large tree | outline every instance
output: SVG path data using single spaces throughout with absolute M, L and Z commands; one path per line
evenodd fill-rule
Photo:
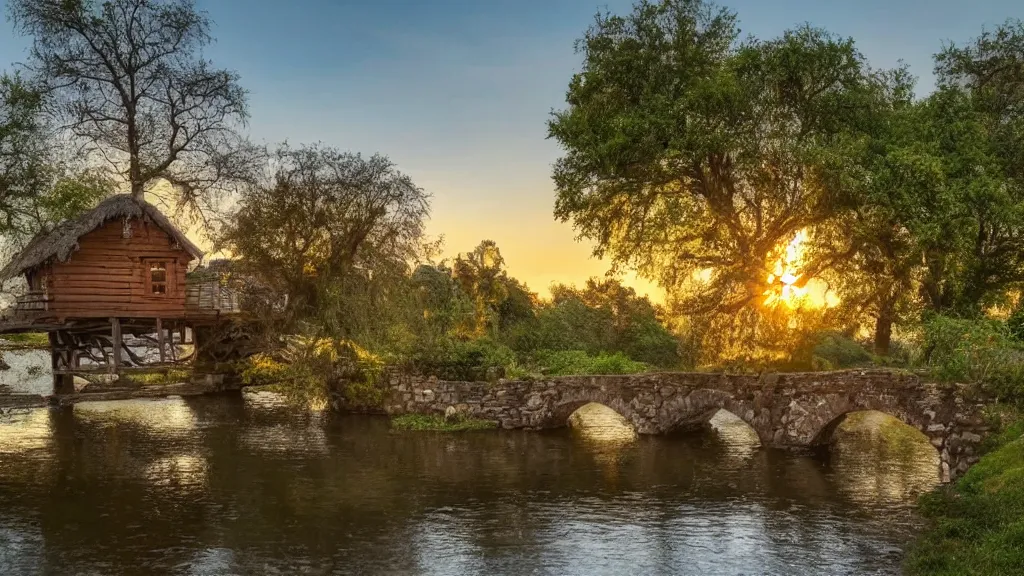
M 506 330 L 515 324 L 533 318 L 533 296 L 525 285 L 508 275 L 504 265 L 504 259 L 496 243 L 491 240 L 484 240 L 471 252 L 460 254 L 455 258 L 452 267 L 452 275 L 462 290 L 474 303 L 475 313 L 475 327 L 478 335 L 495 335 L 500 331 Z
M 236 131 L 247 119 L 246 93 L 234 72 L 219 69 L 203 57 L 202 48 L 211 41 L 209 19 L 188 0 L 12 0 L 8 4 L 11 17 L 19 30 L 33 39 L 28 66 L 47 88 L 48 109 L 90 161 L 104 165 L 127 182 L 133 196 L 139 198 L 162 182 L 170 185 L 177 193 L 177 200 L 194 205 L 219 185 L 245 176 L 252 165 L 249 148 L 243 145 Z
M 40 93 L 18 76 L 0 76 L 0 233 L 5 235 L 26 233 L 26 220 L 31 218 L 36 199 L 44 194 L 50 183 L 52 175 L 47 162 L 47 140 L 40 118 L 42 99 Z
M 237 211 L 226 222 L 220 242 L 236 256 L 240 265 L 289 296 L 289 308 L 295 320 L 313 320 L 330 335 L 348 335 L 370 324 L 386 327 L 377 304 L 405 285 L 410 264 L 417 256 L 429 207 L 429 196 L 384 156 L 365 157 L 321 146 L 296 148 L 282 147 L 275 155 L 273 167 L 264 181 L 249 187 L 240 194 Z
M 929 273 L 925 280 L 925 291 L 932 308 L 974 312 L 996 299 L 1009 287 L 1024 281 L 1024 22 L 1011 20 L 993 30 L 987 30 L 964 46 L 948 45 L 936 58 L 940 89 L 931 99 L 933 138 L 941 154 L 947 176 L 958 192 L 957 198 L 968 225 L 956 229 L 965 246 L 952 264 L 946 255 L 938 254 L 928 259 Z
M 739 312 L 758 314 L 774 258 L 798 231 L 828 221 L 852 184 L 849 150 L 864 136 L 865 116 L 871 116 L 877 91 L 873 77 L 853 42 L 810 27 L 799 28 L 771 41 L 739 41 L 735 15 L 701 0 L 641 0 L 627 16 L 601 15 L 578 44 L 584 67 L 569 83 L 568 108 L 554 114 L 548 130 L 566 151 L 553 170 L 557 190 L 556 217 L 573 223 L 581 236 L 596 241 L 596 253 L 659 281 L 689 314 L 709 313 L 733 319 Z

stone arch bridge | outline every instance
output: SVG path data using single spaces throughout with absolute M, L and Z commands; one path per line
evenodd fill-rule
M 849 370 L 832 372 L 741 375 L 702 373 L 662 373 L 616 376 L 563 377 L 532 381 L 456 382 L 398 374 L 390 375 L 384 409 L 390 414 L 443 414 L 453 408 L 470 416 L 497 421 L 502 428 L 546 429 L 565 426 L 570 415 L 585 403 L 600 403 L 620 413 L 640 434 L 665 434 L 678 430 L 703 426 L 720 408 L 728 411 L 750 424 L 765 448 L 807 448 L 825 444 L 842 418 L 851 411 L 874 410 L 891 415 L 925 434 L 940 454 L 942 481 L 954 480 L 978 459 L 978 447 L 989 430 L 982 415 L 983 401 L 971 398 L 964 387 L 936 385 L 909 373 L 879 370 Z

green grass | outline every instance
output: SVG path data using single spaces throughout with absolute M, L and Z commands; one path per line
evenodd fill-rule
M 391 418 L 391 426 L 397 430 L 426 431 L 455 432 L 481 430 L 489 430 L 497 428 L 497 422 L 484 420 L 461 417 L 450 419 L 437 415 L 429 415 L 409 414 Z
M 170 369 L 166 371 L 142 373 L 128 373 L 124 375 L 124 379 L 141 385 L 149 386 L 175 384 L 188 382 L 192 375 L 192 371 L 183 369 Z
M 47 333 L 13 333 L 11 334 L 6 334 L 0 337 L 4 341 L 11 344 L 22 346 L 49 347 L 49 341 Z
M 1001 576 L 1024 575 L 1024 420 L 1011 427 L 1000 436 L 997 447 L 990 451 L 952 487 L 939 490 L 922 498 L 921 509 L 931 524 L 909 552 L 904 567 L 908 576 Z

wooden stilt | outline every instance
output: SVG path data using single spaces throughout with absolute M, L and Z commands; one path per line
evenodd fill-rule
M 110 318 L 112 336 L 113 360 L 113 372 L 119 373 L 121 364 L 121 356 L 122 340 L 121 327 L 119 318 L 114 317 Z
M 75 393 L 73 375 L 64 373 L 65 370 L 70 368 L 69 361 L 69 356 L 64 356 L 66 345 L 58 332 L 48 332 L 51 349 L 51 363 L 53 374 L 53 394 L 70 394 Z
M 166 361 L 165 352 L 165 340 L 164 331 L 161 318 L 156 318 L 157 343 L 158 345 L 159 359 L 160 363 L 164 363 Z

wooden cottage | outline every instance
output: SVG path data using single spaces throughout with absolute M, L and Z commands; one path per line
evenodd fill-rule
M 19 298 L 11 314 L 0 325 L 0 332 L 49 332 L 53 357 L 53 366 L 56 379 L 80 370 L 83 358 L 92 367 L 119 371 L 123 364 L 137 365 L 143 362 L 122 343 L 122 331 L 137 335 L 155 335 L 161 362 L 165 360 L 165 339 L 173 339 L 171 331 L 177 330 L 184 341 L 186 328 L 218 316 L 224 311 L 217 307 L 224 299 L 200 298 L 206 288 L 219 289 L 217 281 L 207 281 L 202 285 L 190 285 L 186 275 L 191 263 L 202 258 L 204 253 L 151 204 L 121 194 L 104 200 L 96 208 L 33 239 L 0 273 L 0 282 L 24 275 L 29 290 Z M 200 307 L 200 299 L 210 304 Z
M 124 194 L 110 198 L 77 219 L 64 222 L 48 233 L 40 234 L 0 272 L 0 282 L 23 274 L 28 284 L 28 292 L 18 303 L 14 316 L 35 320 L 51 320 L 62 324 L 66 319 L 119 318 L 183 319 L 185 314 L 186 273 L 191 261 L 202 258 L 203 252 L 153 206 Z

